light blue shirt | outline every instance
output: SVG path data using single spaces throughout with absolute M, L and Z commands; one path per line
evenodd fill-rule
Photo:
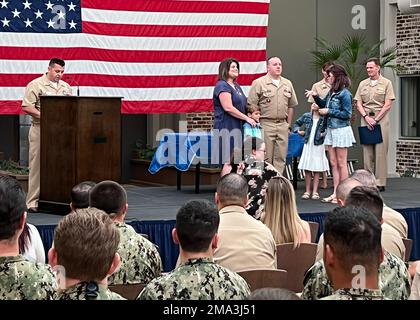
M 262 129 L 259 123 L 257 123 L 255 127 L 252 127 L 249 123 L 245 123 L 243 126 L 244 132 L 244 141 L 248 136 L 255 137 L 262 139 Z

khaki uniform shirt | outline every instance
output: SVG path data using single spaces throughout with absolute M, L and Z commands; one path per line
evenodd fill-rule
M 137 299 L 142 300 L 237 300 L 245 300 L 250 294 L 250 289 L 246 281 L 236 273 L 214 263 L 212 259 L 208 258 L 199 258 L 197 259 L 190 259 L 172 272 L 166 275 L 151 281 L 142 291 Z
M 89 284 L 86 282 L 82 282 L 63 290 L 58 291 L 56 295 L 56 300 L 127 300 L 118 294 L 111 291 L 105 286 L 101 284 L 97 285 L 97 290 L 92 291 L 87 289 Z
M 162 264 L 160 255 L 154 244 L 139 234 L 130 226 L 124 223 L 115 223 L 120 233 L 120 241 L 118 251 L 121 258 L 121 263 L 119 267 L 108 279 L 108 285 L 123 284 L 146 283 L 161 275 Z
M 382 290 L 364 289 L 343 288 L 336 291 L 331 295 L 323 298 L 320 300 L 388 300 L 383 295 L 381 291 Z
M 57 286 L 55 277 L 49 266 L 44 264 L 31 262 L 27 260 L 19 254 L 18 256 L 4 257 L 0 257 L 0 300 L 53 300 Z
M 288 107 L 295 107 L 298 103 L 296 95 L 291 81 L 281 76 L 279 87 L 275 85 L 268 74 L 253 81 L 252 86 L 248 95 L 248 105 L 258 105 L 261 110 L 261 120 L 287 120 Z
M 330 91 L 331 87 L 323 78 L 322 80 L 314 84 L 313 85 L 311 90 L 317 93 L 318 96 L 323 99 L 324 98 L 325 98 L 329 91 Z M 314 103 L 314 100 L 312 95 L 311 94 L 308 98 L 308 102 L 310 103 Z
M 41 108 L 40 103 L 40 96 L 43 95 L 71 95 L 71 88 L 68 83 L 61 80 L 59 80 L 57 88 L 53 85 L 51 83 L 45 74 L 40 77 L 33 80 L 26 86 L 25 93 L 23 99 L 22 106 L 27 107 L 34 106 L 40 111 Z M 33 124 L 40 124 L 40 119 L 32 117 Z
M 385 205 L 384 204 L 383 213 L 383 221 L 387 224 L 394 228 L 398 232 L 402 239 L 403 238 L 407 238 L 408 236 L 408 227 L 407 222 L 402 215 L 402 214 L 395 210 Z
M 233 271 L 238 272 L 251 269 L 256 269 L 260 268 L 273 269 L 277 269 L 276 245 L 270 229 L 261 222 L 249 215 L 243 207 L 237 206 L 228 206 L 223 208 L 219 211 L 220 217 L 220 222 L 218 232 L 219 238 L 219 242 L 214 254 L 214 261 L 219 264 Z
M 391 81 L 381 76 L 380 76 L 376 84 L 372 87 L 370 78 L 361 81 L 358 88 L 354 100 L 361 101 L 366 113 L 368 114 L 371 112 L 375 113 L 379 112 L 382 108 L 386 100 L 394 100 L 395 96 L 393 88 Z
M 397 257 L 385 251 L 384 252 L 384 261 L 380 264 L 378 273 L 379 281 L 379 287 L 385 298 L 393 300 L 407 300 L 410 293 L 410 276 L 404 262 Z M 333 294 L 334 290 L 326 272 L 323 260 L 319 260 L 309 269 L 305 275 L 304 282 L 304 288 L 301 295 L 302 299 L 311 300 L 316 300 Z

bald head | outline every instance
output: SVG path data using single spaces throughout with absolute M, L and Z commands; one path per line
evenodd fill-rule
M 348 195 L 353 188 L 357 186 L 362 186 L 362 184 L 358 181 L 352 178 L 349 178 L 342 180 L 337 187 L 336 193 L 338 201 L 340 206 L 343 206 Z
M 248 190 L 248 184 L 246 179 L 242 176 L 235 173 L 231 173 L 224 176 L 219 180 L 216 191 L 218 199 L 222 207 L 232 205 L 236 205 L 243 206 L 246 202 Z
M 376 188 L 376 179 L 375 175 L 371 172 L 367 170 L 363 169 L 359 169 L 355 171 L 352 173 L 351 178 L 356 180 L 360 182 L 363 186 L 374 188 Z

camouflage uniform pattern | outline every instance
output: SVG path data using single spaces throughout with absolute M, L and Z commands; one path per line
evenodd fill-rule
M 323 298 L 320 300 L 387 300 L 383 295 L 381 291 L 382 290 L 362 289 L 344 288 L 346 289 L 340 289 L 336 291 L 331 295 Z
M 98 290 L 94 292 L 96 293 L 96 297 L 89 299 L 87 299 L 86 294 L 88 290 L 86 290 L 88 283 L 86 282 L 82 282 L 63 290 L 58 291 L 56 295 L 56 300 L 125 300 L 127 300 L 118 294 L 111 291 L 104 285 L 98 284 Z
M 391 300 L 407 300 L 410 294 L 410 289 L 409 274 L 406 265 L 401 259 L 385 251 L 384 252 L 384 259 L 379 268 L 379 287 L 384 297 Z M 306 273 L 304 281 L 304 288 L 301 297 L 302 299 L 315 300 L 328 296 L 333 295 L 334 290 L 327 276 L 323 261 L 324 260 L 319 260 Z
M 57 286 L 55 277 L 49 266 L 41 263 L 36 263 L 28 261 L 23 256 L 19 255 L 18 256 L 0 257 L 0 300 L 49 300 L 53 299 Z
M 154 244 L 139 234 L 130 226 L 124 223 L 117 222 L 116 225 L 120 233 L 120 241 L 118 251 L 121 258 L 121 263 L 119 269 L 112 275 L 108 279 L 108 284 L 112 285 L 117 284 L 147 283 L 161 274 L 162 264 L 160 255 Z
M 137 299 L 142 300 L 239 300 L 247 298 L 250 293 L 250 289 L 246 281 L 237 274 L 219 265 L 215 264 L 211 258 L 201 258 L 197 259 L 189 259 L 187 262 L 168 274 L 152 281 L 147 285 L 139 295 Z

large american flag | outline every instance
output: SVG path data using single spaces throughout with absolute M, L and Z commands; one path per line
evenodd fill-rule
M 166 113 L 212 111 L 212 92 L 217 76 L 219 62 L 228 57 L 235 57 L 240 63 L 241 69 L 239 82 L 247 93 L 252 80 L 265 73 L 266 44 L 269 4 L 269 0 L 225 0 L 221 1 L 205 0 L 194 1 L 162 0 L 44 0 L 0 0 L 0 114 L 21 114 L 21 101 L 28 82 L 46 72 L 49 60 L 53 57 L 60 57 L 66 61 L 64 80 L 72 84 L 74 93 L 79 89 L 82 96 L 123 96 L 122 113 Z

